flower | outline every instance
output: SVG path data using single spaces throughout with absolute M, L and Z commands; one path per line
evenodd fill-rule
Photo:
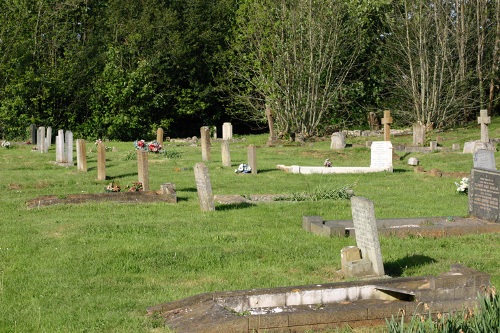
M 1 143 L 1 147 L 8 148 L 6 149 L 10 148 L 10 144 L 11 145 L 9 141 L 3 140 Z
M 95 142 L 96 147 L 99 143 L 102 143 L 102 140 L 101 139 L 97 139 Z
M 156 140 L 149 143 L 146 143 L 145 140 L 136 140 L 134 143 L 134 147 L 139 150 L 145 150 L 151 152 L 158 153 L 162 150 L 162 146 Z
M 463 177 L 460 182 L 460 183 L 455 182 L 456 187 L 459 194 L 468 194 L 469 180 L 469 178 L 465 177 Z
M 142 183 L 140 182 L 135 182 L 131 185 L 133 186 L 127 186 L 128 192 L 136 192 L 143 191 Z
M 120 184 L 112 182 L 105 188 L 106 192 L 120 192 L 121 190 Z

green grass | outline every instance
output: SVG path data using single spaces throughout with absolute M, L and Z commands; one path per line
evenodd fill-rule
M 340 269 L 340 248 L 355 244 L 352 238 L 323 238 L 301 230 L 302 215 L 319 215 L 327 219 L 351 219 L 349 200 L 331 200 L 280 202 L 242 206 L 217 206 L 214 212 L 200 212 L 192 167 L 201 160 L 201 148 L 177 143 L 166 145 L 168 154 L 149 155 L 150 188 L 157 189 L 165 182 L 176 183 L 179 204 L 128 204 L 108 203 L 52 206 L 27 211 L 25 201 L 43 195 L 65 195 L 77 193 L 102 193 L 109 182 L 118 181 L 123 188 L 137 181 L 137 161 L 132 157 L 133 143 L 108 142 L 119 151 L 107 153 L 107 181 L 97 181 L 96 148 L 87 143 L 89 172 L 85 173 L 55 165 L 55 147 L 46 154 L 31 152 L 31 146 L 17 145 L 0 151 L 0 201 L 2 212 L 0 223 L 0 332 L 167 332 L 157 321 L 146 318 L 146 307 L 204 292 L 284 286 L 339 281 L 335 271 Z M 354 193 L 374 201 L 377 218 L 467 215 L 467 197 L 456 194 L 454 182 L 459 178 L 447 177 L 437 178 L 415 172 L 406 163 L 408 156 L 394 163 L 395 173 L 355 175 L 295 175 L 276 170 L 276 164 L 321 165 L 326 157 L 336 166 L 369 166 L 371 153 L 364 147 L 364 140 L 378 138 L 348 138 L 354 146 L 341 152 L 329 151 L 329 140 L 303 144 L 288 143 L 275 147 L 265 147 L 266 135 L 239 137 L 231 146 L 232 168 L 221 167 L 220 142 L 213 143 L 209 169 L 214 194 L 277 194 L 312 193 L 318 189 L 337 189 L 354 183 Z M 490 274 L 494 285 L 500 285 L 500 234 L 488 234 L 439 239 L 411 237 L 406 238 L 380 237 L 385 269 L 394 276 L 436 274 L 448 270 L 450 265 L 457 262 Z M 471 155 L 444 153 L 414 154 L 426 169 L 438 168 L 445 172 L 469 172 L 472 165 Z M 428 135 L 432 139 L 440 136 L 443 146 L 478 138 L 480 129 L 473 127 Z M 234 169 L 247 158 L 246 146 L 251 143 L 257 145 L 258 175 L 235 174 Z M 500 137 L 500 123 L 493 121 L 490 137 Z M 397 142 L 411 142 L 411 137 L 396 137 Z

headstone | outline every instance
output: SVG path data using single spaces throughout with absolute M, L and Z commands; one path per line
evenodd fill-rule
M 247 153 L 248 160 L 248 164 L 251 168 L 251 173 L 253 174 L 257 174 L 257 169 L 256 150 L 256 146 L 254 145 L 249 145 L 247 149 L 248 149 L 248 155 Z
M 382 119 L 382 123 L 384 126 L 384 141 L 390 141 L 390 127 L 393 122 L 393 118 L 391 117 L 390 112 L 389 110 L 385 110 L 384 113 L 384 118 Z
M 408 165 L 415 166 L 417 166 L 419 163 L 418 159 L 414 157 L 410 157 L 408 160 Z
M 413 124 L 413 146 L 423 146 L 425 141 L 425 134 L 426 130 L 424 125 L 420 123 L 415 123 L 417 124 Z
M 393 167 L 392 162 L 393 158 L 393 154 L 392 145 L 390 141 L 374 141 L 371 145 L 371 161 L 370 168 L 383 168 L 392 171 Z
M 370 112 L 368 115 L 368 120 L 370 128 L 371 131 L 375 131 L 379 130 L 380 126 L 380 121 L 378 117 L 375 112 Z
M 45 127 L 39 127 L 38 130 L 37 139 L 38 151 L 42 153 L 46 152 L 45 151 L 45 142 L 46 144 L 45 136 Z
M 175 184 L 171 183 L 164 183 L 160 185 L 160 193 L 164 195 L 176 195 L 176 189 Z
M 481 126 L 481 142 L 489 142 L 488 124 L 492 123 L 491 122 L 491 117 L 488 116 L 488 114 L 487 110 L 480 110 L 480 115 L 478 118 L 478 122 Z
M 158 128 L 157 131 L 156 141 L 162 146 L 163 146 L 164 132 L 165 131 L 161 128 Z
M 210 179 L 208 169 L 204 163 L 200 162 L 195 165 L 194 170 L 196 184 L 200 207 L 202 211 L 214 211 L 215 207 Z
M 46 134 L 45 151 L 46 153 L 51 148 L 52 142 L 52 129 L 51 127 L 47 127 Z
M 98 174 L 97 179 L 100 180 L 106 180 L 106 172 L 105 168 L 106 166 L 105 145 L 101 142 L 100 141 L 97 145 L 97 168 Z
M 346 146 L 346 134 L 343 132 L 336 132 L 331 135 L 331 144 L 330 149 L 335 150 L 343 150 Z
M 474 147 L 476 142 L 474 141 L 464 142 L 463 153 L 466 154 L 470 154 L 474 152 Z
M 473 164 L 474 168 L 478 168 L 492 170 L 496 170 L 496 165 L 495 160 L 494 153 L 492 150 L 480 149 L 473 154 Z
M 357 246 L 361 251 L 362 258 L 367 258 L 371 261 L 374 274 L 380 276 L 385 275 L 380 245 L 378 235 L 377 225 L 375 215 L 374 205 L 372 201 L 362 197 L 353 196 L 351 199 L 351 206 Z
M 77 163 L 77 169 L 78 171 L 87 172 L 87 168 L 86 149 L 86 141 L 83 139 L 77 139 L 76 142 Z
M 209 161 L 210 159 L 211 142 L 210 139 L 210 130 L 208 126 L 204 126 L 200 128 L 201 138 L 202 159 L 202 161 Z
M 30 139 L 31 144 L 36 145 L 37 143 L 37 128 L 35 124 L 31 124 L 30 127 Z
M 149 191 L 149 181 L 148 160 L 148 152 L 140 149 L 136 151 L 137 155 L 138 175 L 138 180 L 142 185 L 143 191 Z
M 222 163 L 223 166 L 226 167 L 231 167 L 231 160 L 230 153 L 229 142 L 226 140 L 224 140 L 221 145 Z
M 66 161 L 67 165 L 72 166 L 74 165 L 73 158 L 73 133 L 70 131 L 66 131 L 65 136 L 65 145 Z
M 58 130 L 58 134 L 56 137 L 56 162 L 61 164 L 67 162 L 65 152 L 65 145 L 64 141 L 65 137 L 64 134 L 64 130 Z
M 477 169 L 473 168 L 471 171 L 471 175 L 469 183 L 468 196 L 469 215 L 493 222 L 500 223 L 500 172 L 493 170 Z
M 430 150 L 433 151 L 437 150 L 438 147 L 437 142 L 438 141 L 431 141 L 430 144 Z
M 229 122 L 225 122 L 224 124 L 223 122 L 222 133 L 222 139 L 225 140 L 231 140 L 233 135 L 233 131 L 232 124 Z
M 277 140 L 277 136 L 274 130 L 274 120 L 272 115 L 272 111 L 270 107 L 268 106 L 266 106 L 266 110 L 265 110 L 269 128 L 269 136 L 268 143 L 269 145 L 273 145 L 275 144 Z

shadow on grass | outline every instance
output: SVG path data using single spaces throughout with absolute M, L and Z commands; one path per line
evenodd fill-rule
M 249 203 L 236 203 L 232 204 L 224 204 L 216 206 L 216 210 L 219 211 L 225 211 L 237 209 L 241 209 L 248 208 L 256 206 L 255 204 Z
M 403 169 L 393 169 L 393 173 L 403 173 L 410 172 L 409 170 Z
M 197 192 L 197 188 L 190 187 L 192 188 L 187 188 L 177 189 L 177 192 Z
M 128 177 L 132 176 L 136 176 L 138 174 L 136 173 L 127 173 L 129 174 L 125 174 L 114 176 L 108 176 L 105 178 L 112 180 Z
M 430 257 L 422 255 L 413 255 L 411 256 L 407 256 L 398 260 L 392 262 L 384 263 L 385 273 L 390 276 L 395 277 L 399 277 L 403 274 L 405 269 L 434 263 L 437 261 Z

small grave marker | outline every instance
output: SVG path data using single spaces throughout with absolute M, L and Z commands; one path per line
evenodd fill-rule
M 390 126 L 393 122 L 393 118 L 391 117 L 390 112 L 389 110 L 385 110 L 384 113 L 384 118 L 382 119 L 382 123 L 384 126 L 384 141 L 390 141 Z
M 225 140 L 231 140 L 233 135 L 233 131 L 232 124 L 229 122 L 225 122 L 224 124 L 223 122 L 222 133 L 222 139 Z
M 330 149 L 335 150 L 343 150 L 346 146 L 346 134 L 343 132 L 336 132 L 331 135 L 331 144 Z
M 77 139 L 76 142 L 77 163 L 77 169 L 78 171 L 87 172 L 87 168 L 86 149 L 86 141 L 83 139 Z
M 45 126 L 44 128 L 43 126 L 38 128 L 37 141 L 38 149 L 40 153 L 44 153 L 45 151 L 46 142 L 45 135 Z
M 210 179 L 208 169 L 204 163 L 200 162 L 195 165 L 194 170 L 196 184 L 200 207 L 202 211 L 214 211 L 215 207 Z
M 367 258 L 371 261 L 374 273 L 379 276 L 385 275 L 380 245 L 378 237 L 378 233 L 373 202 L 365 198 L 354 196 L 351 199 L 351 206 L 357 246 L 361 250 L 362 258 Z
M 209 161 L 210 159 L 211 142 L 210 139 L 210 130 L 208 126 L 204 126 L 200 128 L 201 140 L 202 157 L 202 161 Z
M 226 167 L 231 167 L 231 162 L 230 151 L 229 142 L 226 140 L 224 140 L 221 145 L 222 163 L 223 166 Z
M 106 158 L 105 147 L 103 143 L 99 142 L 97 145 L 97 168 L 98 174 L 97 179 L 100 180 L 106 180 Z
M 493 170 L 478 169 L 474 168 L 471 171 L 468 198 L 469 214 L 475 217 L 494 222 L 500 223 L 500 172 Z
M 148 160 L 148 153 L 149 152 L 138 149 L 137 152 L 138 177 L 138 181 L 142 184 L 143 191 L 149 191 L 149 181 Z
M 474 168 L 479 168 L 483 169 L 496 170 L 496 167 L 494 153 L 492 150 L 482 149 L 478 149 L 473 155 L 473 162 Z
M 257 169 L 256 150 L 256 146 L 254 145 L 249 145 L 247 149 L 248 149 L 247 152 L 248 162 L 247 162 L 251 169 L 251 174 L 257 174 Z
M 162 146 L 163 146 L 164 132 L 165 131 L 161 128 L 158 128 L 157 130 L 157 134 L 156 141 Z

